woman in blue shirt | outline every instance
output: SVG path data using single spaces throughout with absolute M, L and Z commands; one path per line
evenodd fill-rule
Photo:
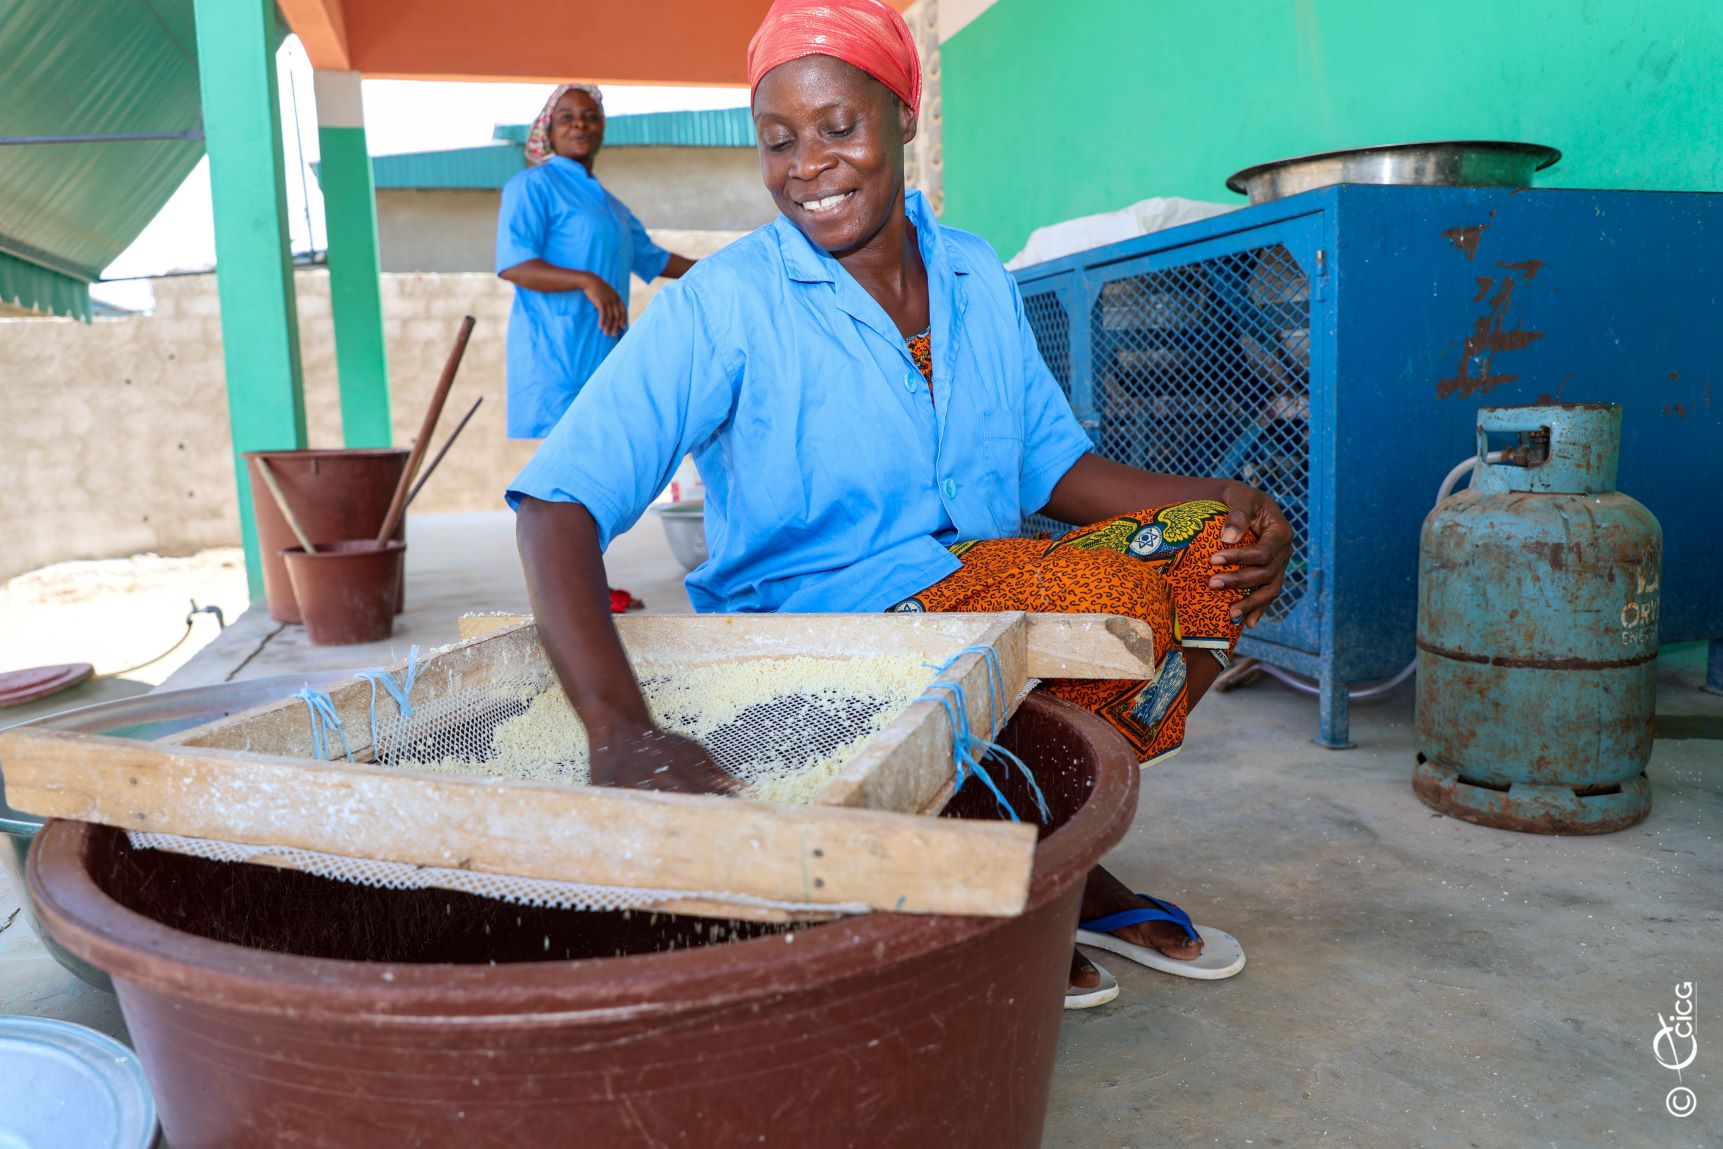
M 593 176 L 593 164 L 603 144 L 605 121 L 600 90 L 594 85 L 563 84 L 554 91 L 529 132 L 525 150 L 529 166 L 504 186 L 498 225 L 496 270 L 516 288 L 507 339 L 507 431 L 510 438 L 541 438 L 548 434 L 626 328 L 631 273 L 648 282 L 657 276 L 678 279 L 694 262 L 655 246 L 634 214 Z
M 778 0 L 750 48 L 749 67 L 763 178 L 782 215 L 664 290 L 509 489 L 541 641 L 590 736 L 595 783 L 650 788 L 723 791 L 733 784 L 701 747 L 654 727 L 605 607 L 602 548 L 637 520 L 688 452 L 705 478 L 709 561 L 687 579 L 699 611 L 1063 610 L 1114 609 L 1150 620 L 1161 665 L 1155 683 L 1105 683 L 1105 695 L 1084 700 L 1151 760 L 1176 750 L 1186 712 L 1217 675 L 1241 625 L 1253 624 L 1278 593 L 1293 534 L 1271 499 L 1239 482 L 1144 473 L 1097 456 L 1040 355 L 1012 279 L 983 239 L 940 226 L 920 194 L 905 191 L 903 144 L 914 135 L 920 64 L 901 16 L 876 0 Z M 1086 886 L 1083 913 L 1105 945 L 1186 962 L 1203 952 L 1196 931 L 1097 867 Z M 1054 543 L 1015 539 L 1023 515 L 1038 512 L 1087 526 Z M 1068 1004 L 1105 1001 L 1097 968 L 1076 953 Z

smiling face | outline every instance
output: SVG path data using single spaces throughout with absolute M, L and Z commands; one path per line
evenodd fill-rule
M 787 62 L 764 75 L 755 92 L 753 107 L 763 179 L 779 210 L 814 244 L 839 258 L 857 252 L 876 239 L 892 216 L 903 212 L 904 162 L 903 145 L 915 135 L 914 115 L 882 84 L 854 66 L 830 56 L 814 55 Z
M 603 145 L 605 120 L 602 110 L 594 99 L 585 91 L 571 90 L 560 97 L 553 111 L 549 126 L 549 136 L 554 154 L 566 157 L 589 167 Z

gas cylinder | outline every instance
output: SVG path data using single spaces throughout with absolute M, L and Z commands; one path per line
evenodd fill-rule
M 1643 772 L 1652 749 L 1662 541 L 1660 523 L 1642 504 L 1615 489 L 1622 413 L 1616 405 L 1580 404 L 1483 408 L 1477 420 L 1477 454 L 1470 487 L 1437 503 L 1420 534 L 1415 791 L 1429 806 L 1468 821 L 1506 829 L 1546 833 L 1602 833 L 1634 825 L 1649 813 L 1652 792 Z

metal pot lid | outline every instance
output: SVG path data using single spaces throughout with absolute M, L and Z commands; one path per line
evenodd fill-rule
M 1251 166 L 1236 172 L 1226 180 L 1227 189 L 1240 194 L 1247 194 L 1249 181 L 1271 170 L 1303 164 L 1361 158 L 1385 154 L 1434 151 L 1513 152 L 1523 153 L 1536 159 L 1534 171 L 1541 171 L 1557 163 L 1563 156 L 1559 150 L 1547 146 L 1511 141 L 1465 140 L 1402 143 L 1322 152 L 1281 159 Z
M 147 1149 L 155 1142 L 157 1122 L 155 1105 L 138 1058 L 122 1044 L 88 1027 L 46 1018 L 0 1015 L 0 1110 L 0 1149 Z

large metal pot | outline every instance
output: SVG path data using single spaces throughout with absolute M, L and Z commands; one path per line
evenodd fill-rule
M 1547 146 L 1507 141 L 1433 141 L 1341 150 L 1279 160 L 1243 169 L 1226 180 L 1228 189 L 1248 195 L 1251 203 L 1260 204 L 1318 188 L 1341 184 L 1404 185 L 1450 187 L 1530 187 L 1535 173 L 1551 166 L 1560 160 L 1561 152 Z

